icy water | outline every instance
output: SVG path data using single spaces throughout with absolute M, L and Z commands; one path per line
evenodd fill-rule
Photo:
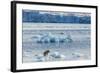
M 37 62 L 55 61 L 62 61 L 67 60 L 65 61 L 74 60 L 87 60 L 91 59 L 91 51 L 90 46 L 91 46 L 90 42 L 91 42 L 90 38 L 91 34 L 90 29 L 81 29 L 75 30 L 77 29 L 63 30 L 36 30 L 32 29 L 34 30 L 28 28 L 28 30 L 26 29 L 21 30 L 23 31 L 23 38 L 22 36 L 23 40 L 22 44 L 23 52 L 23 61 L 24 63 Z M 60 42 L 59 41 L 68 37 L 69 36 L 71 40 L 72 41 L 68 41 Z M 48 52 L 47 56 L 44 56 L 44 52 L 47 50 L 49 50 L 49 54 Z M 51 37 L 54 37 L 56 40 L 52 42 L 50 42 Z M 49 35 L 47 36 L 41 41 L 40 41 L 43 36 L 46 36 L 44 35 Z M 25 27 L 27 26 L 26 24 Z M 40 42 L 37 42 L 38 41 Z

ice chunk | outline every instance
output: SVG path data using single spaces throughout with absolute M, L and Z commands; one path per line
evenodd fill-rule
M 75 52 L 76 53 L 72 53 L 72 56 L 75 58 L 81 59 L 87 57 L 85 55 L 81 53 Z
M 38 56 L 34 56 L 33 61 L 37 62 L 41 62 L 45 61 L 45 57 L 44 56 L 40 56 L 36 55 Z
M 50 55 L 51 56 L 55 58 L 63 58 L 61 59 L 65 58 L 65 55 L 59 53 L 59 52 L 55 52 Z

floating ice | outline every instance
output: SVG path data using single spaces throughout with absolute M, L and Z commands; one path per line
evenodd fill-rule
M 65 55 L 59 53 L 59 52 L 55 52 L 50 55 L 51 56 L 54 58 L 59 58 L 64 59 L 65 57 Z
M 41 35 L 37 35 L 33 37 L 32 36 L 32 40 L 37 42 L 38 43 L 66 43 L 64 42 L 71 43 L 72 41 L 72 39 L 70 35 L 68 33 L 67 35 L 63 33 L 64 34 L 60 34 L 60 33 L 55 35 L 55 34 L 50 33 L 46 33 Z
M 85 55 L 81 53 L 75 52 L 76 53 L 72 53 L 72 55 L 74 58 L 83 59 L 86 57 Z
M 41 62 L 45 61 L 45 57 L 40 55 L 41 56 L 35 56 L 33 59 L 33 61 L 37 62 Z

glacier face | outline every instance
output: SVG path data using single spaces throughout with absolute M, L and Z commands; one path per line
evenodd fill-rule
M 21 21 L 25 22 L 29 22 L 33 23 L 31 22 L 36 23 L 67 23 L 82 24 L 91 24 L 91 16 L 90 15 L 92 14 L 88 13 L 76 12 L 65 12 L 61 11 L 63 12 L 56 11 L 58 12 L 52 11 L 43 11 L 39 10 L 41 11 L 37 10 L 23 10 L 22 12 L 22 16 L 23 20 Z

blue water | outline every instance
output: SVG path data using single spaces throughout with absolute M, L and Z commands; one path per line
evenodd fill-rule
M 76 52 L 81 53 L 84 55 L 85 55 L 84 61 L 85 60 L 90 59 L 90 51 L 91 45 L 90 41 L 91 42 L 90 38 L 92 37 L 90 37 L 91 35 L 89 28 L 88 30 L 23 30 L 23 40 L 22 44 L 23 42 L 22 48 L 23 46 L 23 62 L 38 62 L 33 60 L 35 57 L 33 56 L 38 55 L 42 55 L 44 51 L 49 49 L 51 52 L 55 52 L 57 51 L 62 54 L 66 56 L 66 59 L 63 60 L 76 60 L 77 58 L 78 57 L 73 57 L 73 55 L 72 54 Z M 37 35 L 40 35 L 41 33 L 44 34 L 51 33 L 53 35 L 57 36 L 61 33 L 63 32 L 64 34 L 64 36 L 66 36 L 70 34 L 70 36 L 72 40 L 72 42 L 65 42 L 61 43 L 63 42 L 46 43 L 42 42 L 43 43 L 39 43 L 35 42 L 38 41 L 33 38 L 33 37 Z M 52 59 L 54 60 L 49 60 L 52 61 L 56 61 L 56 59 Z M 62 59 L 57 59 L 57 61 L 59 61 Z

